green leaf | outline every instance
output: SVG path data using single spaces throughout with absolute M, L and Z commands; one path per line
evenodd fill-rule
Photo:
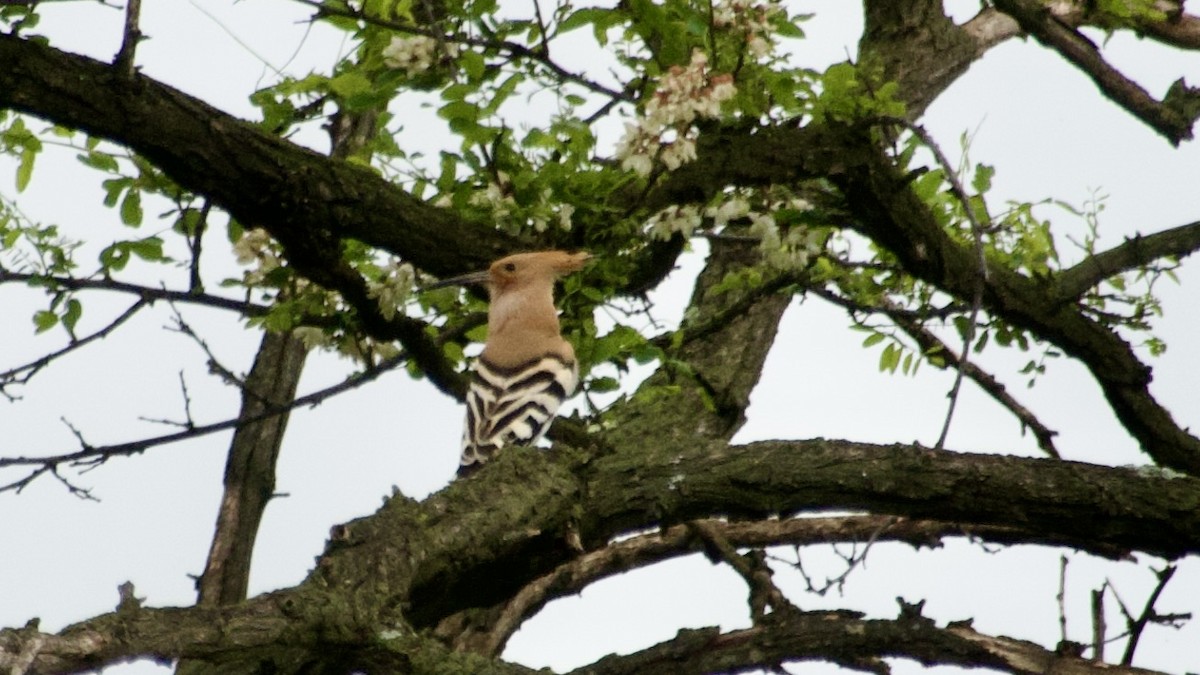
M 892 362 L 898 359 L 898 352 L 894 344 L 889 343 L 881 353 L 878 367 L 880 372 L 882 372 L 890 370 L 894 372 L 895 367 Z
M 565 33 L 590 24 L 602 25 L 608 17 L 614 11 L 610 9 L 588 7 L 579 9 L 569 15 L 558 24 L 558 33 Z
M 66 309 L 61 319 L 64 326 L 69 332 L 73 332 L 78 320 L 82 313 L 82 304 L 76 299 L 73 298 L 68 300 Z
M 153 262 L 165 260 L 163 253 L 163 241 L 157 237 L 148 237 L 148 238 L 136 241 L 128 242 L 128 249 L 131 253 L 144 260 Z
M 107 247 L 100 252 L 99 259 L 101 264 L 106 271 L 120 271 L 124 269 L 129 260 L 129 252 L 127 246 L 127 242 L 118 242 Z
M 125 176 L 106 180 L 102 182 L 102 186 L 106 193 L 103 203 L 110 208 L 116 206 L 120 197 L 121 193 L 131 186 L 133 180 Z
M 441 107 L 438 111 L 438 115 L 444 119 L 449 120 L 455 120 L 459 119 L 474 120 L 478 119 L 479 115 L 479 107 L 472 103 L 464 101 L 453 101 Z
M 37 333 L 42 333 L 48 330 L 57 324 L 58 320 L 58 316 L 54 312 L 47 310 L 39 310 L 34 314 L 33 319 Z
M 77 156 L 80 162 L 86 165 L 103 171 L 115 173 L 119 168 L 117 160 L 111 155 L 107 153 L 92 150 L 85 154 L 81 154 Z
M 868 348 L 883 341 L 886 337 L 883 333 L 875 332 L 870 335 L 864 340 L 862 345 L 864 348 Z
M 982 163 L 977 165 L 975 173 L 972 182 L 973 189 L 978 193 L 984 193 L 991 189 L 992 179 L 995 173 L 994 167 Z
M 524 81 L 524 76 L 520 73 L 515 73 L 503 82 L 492 95 L 491 100 L 481 111 L 484 116 L 490 115 L 494 114 L 503 103 L 512 93 L 520 83 Z
M 336 94 L 343 99 L 347 99 L 351 97 L 368 93 L 372 91 L 372 83 L 368 78 L 361 74 L 356 72 L 348 72 L 337 76 L 329 81 L 329 88 Z
M 471 50 L 467 50 L 460 53 L 456 63 L 461 67 L 468 77 L 469 81 L 478 82 L 482 79 L 486 71 L 486 63 L 483 56 Z M 444 96 L 448 99 L 452 97 Z
M 30 181 L 37 151 L 27 148 L 21 153 L 19 163 L 16 174 L 16 188 L 19 193 L 26 188 Z
M 126 226 L 137 227 L 142 223 L 143 216 L 143 212 L 140 200 L 140 191 L 136 189 L 131 188 L 127 192 L 125 197 L 121 204 L 120 212 L 121 220 Z
M 620 386 L 618 381 L 614 378 L 605 376 L 592 379 L 589 383 L 588 388 L 591 393 L 605 393 L 618 390 Z

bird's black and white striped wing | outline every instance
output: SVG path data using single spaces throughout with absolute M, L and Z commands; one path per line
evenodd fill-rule
M 474 364 L 472 381 L 467 396 L 467 412 L 459 474 L 464 475 L 479 467 L 506 444 L 532 445 L 544 434 L 563 401 L 573 394 L 578 383 L 577 364 L 555 355 L 548 355 L 515 367 L 508 368 L 497 366 L 480 357 Z

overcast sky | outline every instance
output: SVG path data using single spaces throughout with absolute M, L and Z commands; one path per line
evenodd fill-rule
M 51 631 L 116 607 L 118 584 L 130 579 L 150 605 L 188 605 L 195 599 L 190 575 L 201 572 L 215 516 L 229 434 L 221 434 L 114 461 L 78 479 L 104 501 L 79 501 L 45 478 L 18 496 L 0 493 L 0 626 L 20 625 L 37 615 Z M 953 158 L 963 132 L 972 134 L 971 157 L 998 167 L 992 204 L 1053 197 L 1077 204 L 1104 193 L 1101 247 L 1116 245 L 1126 235 L 1179 225 L 1200 218 L 1200 152 L 1194 144 L 1176 149 L 1098 95 L 1090 81 L 1036 43 L 1013 41 L 993 50 L 932 107 L 923 121 Z M 288 495 L 267 509 L 251 579 L 251 593 L 294 585 L 309 570 L 332 525 L 373 512 L 393 486 L 418 499 L 446 485 L 456 466 L 462 412 L 457 403 L 396 372 L 373 384 L 293 416 L 279 466 L 278 489 Z M 976 628 L 1053 645 L 1058 635 L 1058 556 L 1069 556 L 1070 638 L 1088 641 L 1087 594 L 1109 577 L 1127 603 L 1140 607 L 1154 580 L 1144 566 L 1096 561 L 1070 551 L 1018 549 L 983 554 L 979 547 L 953 542 L 936 552 L 879 546 L 839 598 L 801 594 L 798 577 L 781 571 L 776 578 L 804 609 L 845 606 L 894 617 L 896 595 L 919 601 L 940 620 L 976 617 Z M 116 337 L 64 360 L 34 380 L 18 403 L 0 402 L 3 455 L 69 451 L 76 442 L 59 417 L 65 417 L 97 445 L 169 431 L 138 418 L 180 418 L 179 376 L 183 371 L 198 421 L 213 421 L 237 414 L 237 394 L 206 375 L 205 357 L 188 339 L 166 330 L 171 311 L 164 306 L 135 320 Z M 848 331 L 844 314 L 812 298 L 790 309 L 738 440 L 821 437 L 883 442 L 936 441 L 952 376 L 925 366 L 917 378 L 879 375 L 876 350 L 861 349 L 862 334 Z M 298 76 L 327 67 L 348 48 L 338 33 L 303 23 L 309 11 L 294 2 L 145 1 L 142 28 L 151 37 L 137 52 L 144 72 L 239 116 L 254 117 L 247 95 L 273 78 L 261 61 Z M 745 589 L 737 575 L 696 557 L 593 585 L 584 595 L 551 604 L 513 639 L 505 656 L 534 667 L 566 668 L 670 638 L 682 626 L 746 626 Z M 1145 458 L 1114 419 L 1085 369 L 1059 358 L 1032 390 L 1016 372 L 1031 355 L 987 350 L 983 361 L 1050 427 L 1065 458 L 1116 465 L 1145 463 Z M 1193 261 L 1179 273 L 1181 284 L 1160 287 L 1167 316 L 1155 326 L 1170 348 L 1154 364 L 1154 392 L 1183 426 L 1200 429 L 1200 406 L 1194 393 L 1200 355 L 1192 337 L 1200 327 L 1195 301 L 1200 276 Z M 69 149 L 50 149 L 39 158 L 32 184 L 18 201 L 31 220 L 57 223 L 74 236 L 113 231 L 118 215 L 102 206 L 98 176 L 78 165 Z M 121 12 L 91 3 L 50 3 L 39 28 L 58 47 L 108 60 L 119 46 Z M 948 443 L 951 448 L 1037 456 L 1036 444 L 1005 411 L 968 385 Z M 817 11 L 794 58 L 818 69 L 854 53 L 862 18 L 855 2 L 796 2 L 797 11 Z M 1200 59 L 1119 35 L 1106 44 L 1106 56 L 1158 97 L 1180 76 L 1200 84 Z M 23 289 L 1 285 L 0 370 L 61 345 L 59 331 L 34 339 L 29 317 L 42 301 Z M 201 331 L 224 365 L 246 371 L 259 339 L 219 312 L 186 307 L 184 317 Z M 1186 645 L 1200 644 L 1200 625 L 1180 631 L 1153 629 L 1143 638 L 1141 665 L 1176 672 L 1200 669 L 1200 660 Z M 1185 561 L 1158 607 L 1162 611 L 1193 611 L 1200 592 L 1200 563 Z M 330 355 L 311 357 L 300 390 L 311 391 L 343 378 L 349 364 Z M 677 314 L 701 261 L 702 245 L 658 295 Z M 128 299 L 88 296 L 82 329 L 98 327 L 127 306 Z M 1039 214 L 1056 221 L 1060 253 L 1071 259 L 1064 233 L 1082 236 L 1083 223 L 1048 205 Z M 836 561 L 827 549 L 805 552 L 806 568 L 836 575 Z M 406 148 L 424 138 L 433 150 L 440 137 L 412 124 L 399 139 Z M 14 197 L 14 164 L 0 160 L 0 194 Z M 114 673 L 161 672 L 143 664 L 108 670 Z M 969 14 L 978 2 L 953 3 Z M 320 150 L 322 136 L 304 137 Z

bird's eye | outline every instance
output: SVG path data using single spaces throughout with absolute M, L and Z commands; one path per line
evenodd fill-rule
M 508 272 L 516 272 L 516 264 L 511 262 L 504 265 L 504 269 Z

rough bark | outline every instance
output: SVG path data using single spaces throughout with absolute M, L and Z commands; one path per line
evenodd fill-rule
M 26 658 L 34 673 L 71 672 L 136 656 L 194 660 L 198 672 L 349 672 L 357 668 L 401 672 L 527 672 L 519 666 L 452 650 L 429 632 L 459 613 L 502 609 L 523 590 L 606 548 L 614 536 L 708 518 L 761 522 L 827 508 L 931 520 L 934 540 L 962 529 L 989 532 L 995 541 L 1072 547 L 1110 557 L 1134 550 L 1171 558 L 1200 553 L 1200 479 L 1083 464 L 821 440 L 732 445 L 788 297 L 771 293 L 711 291 L 725 274 L 753 263 L 747 246 L 719 242 L 693 296 L 688 329 L 723 318 L 670 353 L 688 368 L 660 372 L 644 391 L 678 384 L 679 396 L 639 398 L 611 413 L 615 428 L 575 447 L 547 454 L 513 448 L 469 481 L 460 481 L 420 503 L 396 495 L 376 514 L 334 528 L 325 551 L 305 583 L 223 608 L 149 609 L 127 601 L 116 611 L 47 636 L 33 626 L 0 631 L 0 667 L 17 667 Z M 0 42 L 0 104 L 126 144 L 156 163 L 183 187 L 206 195 L 245 223 L 263 223 L 285 247 L 289 263 L 318 283 L 341 292 L 376 336 L 400 338 L 427 372 L 437 373 L 438 358 L 421 359 L 423 325 L 383 321 L 360 279 L 334 255 L 343 239 L 353 239 L 396 252 L 437 275 L 473 268 L 524 243 L 413 198 L 364 170 L 288 144 L 148 78 L 116 78 L 108 65 L 4 34 Z M 648 207 L 704 200 L 730 185 L 794 184 L 807 179 L 830 180 L 841 192 L 828 198 L 854 227 L 894 253 L 913 275 L 959 297 L 969 297 L 979 274 L 970 251 L 942 231 L 871 136 L 860 129 L 778 127 L 720 129 L 702 136 L 699 160 L 676 170 L 648 195 Z M 995 666 L 1017 672 L 1093 672 L 1102 668 L 1028 643 L 976 633 L 963 623 L 941 627 L 906 610 L 894 621 L 835 614 L 777 613 L 746 631 L 695 630 L 638 654 L 601 660 L 586 672 L 702 672 L 795 658 L 821 658 L 860 666 L 891 655 L 929 662 Z M 1198 472 L 1200 441 L 1178 427 L 1148 392 L 1149 371 L 1114 332 L 1086 318 L 1072 302 L 1097 273 L 1082 267 L 1046 281 L 991 269 L 984 299 L 988 311 L 1061 346 L 1092 369 L 1118 415 L 1151 456 L 1164 465 Z M 914 117 L 998 38 L 951 25 L 935 2 L 911 0 L 901 3 L 869 2 L 862 51 L 896 81 Z M 1156 238 L 1154 254 L 1189 254 L 1196 246 L 1194 226 L 1175 238 Z M 680 249 L 678 240 L 660 246 L 645 278 L 654 284 Z M 1095 260 L 1100 269 L 1146 259 L 1146 250 L 1131 246 Z M 746 544 L 760 546 L 790 541 L 783 530 Z M 482 631 L 497 628 L 498 614 L 484 615 Z
M 253 548 L 263 513 L 275 490 L 275 467 L 289 416 L 287 412 L 238 427 L 233 436 L 224 474 L 224 492 L 218 515 L 215 532 L 203 574 L 198 583 L 198 604 L 204 608 L 238 603 L 246 598 Z M 302 342 L 288 333 L 268 333 L 264 335 L 252 369 L 245 382 L 240 418 L 256 417 L 274 408 L 285 406 L 294 399 L 307 351 Z
M 359 658 L 380 634 L 430 627 L 453 612 L 504 596 L 577 556 L 564 537 L 567 522 L 582 513 L 579 526 L 585 546 L 594 550 L 619 533 L 689 520 L 698 514 L 723 514 L 733 519 L 783 516 L 814 508 L 906 515 L 934 514 L 943 521 L 1017 524 L 1026 542 L 1080 547 L 1101 546 L 1105 555 L 1122 546 L 1170 557 L 1200 552 L 1200 480 L 1049 460 L 975 455 L 903 446 L 876 446 L 829 441 L 697 445 L 671 461 L 646 466 L 619 452 L 586 466 L 566 452 L 556 456 L 518 448 L 506 453 L 471 481 L 459 481 L 420 504 L 397 496 L 374 515 L 337 528 L 310 579 L 295 588 L 263 596 L 228 609 L 157 609 L 128 607 L 44 638 L 36 672 L 67 672 L 136 655 L 209 660 L 216 672 L 232 672 L 235 664 L 260 659 L 275 662 L 282 672 L 301 672 L 302 663 Z M 0 632 L 1 655 L 16 654 L 39 633 L 27 628 Z M 404 641 L 408 655 L 440 653 L 440 641 Z M 587 490 L 576 489 L 584 482 L 575 472 L 587 474 Z M 328 656 L 339 644 L 345 655 Z

